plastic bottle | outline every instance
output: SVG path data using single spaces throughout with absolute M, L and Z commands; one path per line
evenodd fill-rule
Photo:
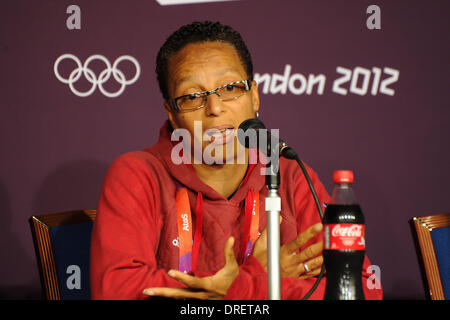
M 339 170 L 333 172 L 333 180 L 335 184 L 332 196 L 332 201 L 326 208 L 324 216 L 324 247 L 323 254 L 326 273 L 326 286 L 324 300 L 363 300 L 365 299 L 362 287 L 362 269 L 365 253 L 365 224 L 364 216 L 360 207 L 356 200 L 352 185 L 354 181 L 353 172 L 348 170 Z

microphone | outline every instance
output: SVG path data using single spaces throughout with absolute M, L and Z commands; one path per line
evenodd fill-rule
M 258 148 L 267 155 L 270 151 L 272 155 L 273 150 L 270 145 L 271 143 L 271 134 L 267 131 L 265 126 L 262 121 L 256 118 L 254 118 L 243 121 L 238 128 L 238 141 L 246 148 Z M 279 155 L 289 159 L 295 159 L 300 167 L 306 179 L 315 202 L 321 220 L 323 220 L 323 211 L 316 192 L 305 166 L 298 156 L 297 153 L 284 142 L 276 137 L 275 141 L 278 141 Z M 317 288 L 325 273 L 325 266 L 323 263 L 320 273 L 311 289 L 306 293 L 302 300 L 307 300 Z M 280 178 L 276 178 L 272 175 L 266 175 L 266 183 L 269 190 L 269 197 L 272 189 L 274 189 L 279 182 Z M 268 252 L 272 252 L 272 256 L 279 256 L 279 253 L 274 255 L 275 249 L 273 247 L 268 246 Z M 268 230 L 268 244 L 271 243 L 271 235 L 274 231 Z M 262 134 L 258 134 L 261 129 L 266 133 L 266 137 Z M 268 254 L 268 264 L 273 263 Z M 270 271 L 270 277 L 276 277 Z M 274 289 L 269 286 L 269 293 Z M 259 140 L 260 138 L 264 139 L 261 144 Z M 270 223 L 274 228 L 275 223 Z M 253 139 L 249 138 L 253 135 Z M 267 145 L 267 149 L 263 147 Z M 268 219 L 268 227 L 269 223 L 270 219 Z M 266 210 L 268 207 L 266 203 Z
M 252 118 L 242 122 L 238 129 L 238 139 L 241 144 L 246 148 L 258 148 L 267 155 L 273 151 L 271 144 L 273 138 L 270 132 L 266 128 L 263 122 L 256 118 Z M 279 137 L 274 136 L 274 140 L 278 142 L 279 155 L 289 159 L 296 159 L 297 155 L 296 152 L 283 141 L 278 138 Z M 262 128 L 264 135 L 259 133 Z M 264 139 L 264 141 L 260 141 L 260 139 Z M 263 148 L 267 145 L 267 149 Z M 275 148 L 277 146 L 272 146 Z

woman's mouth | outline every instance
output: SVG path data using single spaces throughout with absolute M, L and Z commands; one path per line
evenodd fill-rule
M 229 126 L 226 127 L 222 126 L 223 127 L 218 127 L 209 129 L 204 133 L 208 134 L 211 138 L 211 143 L 219 145 L 222 144 L 230 143 L 234 137 L 235 133 L 235 131 L 233 127 Z

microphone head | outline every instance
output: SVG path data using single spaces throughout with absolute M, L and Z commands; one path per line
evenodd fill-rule
M 296 159 L 297 155 L 295 151 L 285 143 L 277 137 L 275 137 L 277 142 L 276 145 L 271 145 L 272 141 L 271 134 L 266 131 L 262 139 L 265 140 L 261 147 L 259 144 L 261 142 L 257 139 L 260 139 L 258 132 L 261 129 L 266 129 L 264 123 L 260 120 L 256 118 L 252 118 L 242 122 L 237 131 L 238 142 L 246 148 L 256 148 L 265 147 L 261 151 L 268 155 L 268 154 L 272 155 L 273 153 L 272 147 L 275 148 L 279 148 L 279 155 L 289 159 Z
M 237 131 L 238 141 L 246 148 L 258 148 L 258 130 L 266 128 L 262 121 L 256 118 L 252 118 L 244 121 L 240 124 Z
M 266 128 L 262 121 L 257 118 L 252 118 L 244 121 L 239 125 L 239 129 L 243 130 L 245 133 L 248 129 L 252 129 L 256 130 L 260 129 L 264 129 Z

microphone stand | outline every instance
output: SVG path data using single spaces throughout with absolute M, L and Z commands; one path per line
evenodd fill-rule
M 278 190 L 280 186 L 280 175 L 279 164 L 276 169 L 277 173 L 274 173 L 275 167 L 271 160 L 271 162 L 267 164 L 268 170 L 270 167 L 270 174 L 266 174 L 266 183 L 268 190 L 268 195 L 265 200 L 265 205 L 267 216 L 267 227 L 268 237 L 267 241 L 268 267 L 268 300 L 281 300 L 280 259 L 280 222 L 281 200 L 278 193 Z

